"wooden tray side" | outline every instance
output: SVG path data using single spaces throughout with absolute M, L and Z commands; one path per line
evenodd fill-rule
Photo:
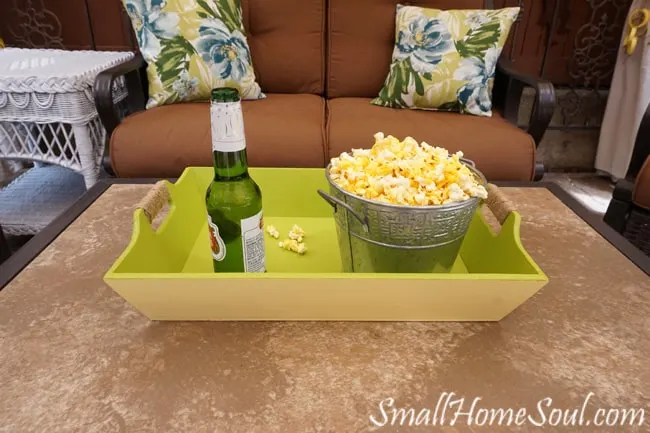
M 486 223 L 483 213 L 485 209 L 476 213 L 470 225 L 467 235 L 461 249 L 460 254 L 466 267 L 476 274 L 492 274 L 537 275 L 546 278 L 543 272 L 526 251 L 522 244 L 520 237 L 521 215 L 517 212 L 511 212 L 497 234 Z
M 438 280 L 424 279 L 403 281 L 375 278 L 356 281 L 352 284 L 343 284 L 340 279 L 313 279 L 306 282 L 294 279 L 172 279 L 154 278 L 150 279 L 120 279 L 110 282 L 113 289 L 132 305 L 152 320 L 190 320 L 194 321 L 221 320 L 275 320 L 298 321 L 302 320 L 357 321 L 498 321 L 535 294 L 546 282 L 534 280 Z

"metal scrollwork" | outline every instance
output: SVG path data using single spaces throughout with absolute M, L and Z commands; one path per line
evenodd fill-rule
M 607 101 L 607 91 L 594 88 L 577 89 L 573 87 L 569 87 L 566 92 L 559 92 L 557 96 L 557 104 L 561 112 L 564 127 L 571 129 L 575 128 L 598 129 L 601 125 L 605 110 Z
M 13 6 L 10 10 L 9 31 L 12 38 L 18 45 L 30 48 L 64 48 L 61 33 L 61 24 L 57 16 L 51 11 L 45 7 L 43 0 L 13 0 Z
M 565 125 L 593 126 L 598 127 L 602 118 L 607 97 L 604 91 L 609 85 L 615 69 L 620 40 L 627 12 L 631 4 L 631 0 L 582 0 L 587 2 L 591 9 L 591 14 L 587 22 L 579 28 L 575 36 L 573 52 L 567 66 L 571 82 L 567 93 L 558 98 L 558 104 L 561 110 Z
M 581 27 L 576 34 L 573 55 L 569 63 L 569 72 L 571 77 L 578 86 L 590 88 L 600 88 L 604 81 L 608 84 L 614 72 L 619 45 L 624 23 L 631 1 L 627 0 L 587 0 L 592 10 L 591 16 L 588 22 Z

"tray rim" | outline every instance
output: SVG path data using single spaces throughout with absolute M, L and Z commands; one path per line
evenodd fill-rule
M 380 279 L 403 280 L 421 280 L 434 281 L 438 280 L 461 281 L 473 280 L 482 281 L 535 281 L 548 283 L 548 277 L 530 255 L 522 243 L 520 237 L 521 216 L 518 212 L 514 211 L 509 215 L 503 225 L 513 224 L 515 231 L 515 240 L 520 252 L 536 273 L 526 274 L 488 273 L 459 274 L 445 273 L 352 273 L 338 272 L 334 273 L 280 272 L 252 273 L 182 273 L 178 272 L 170 273 L 120 273 L 115 271 L 126 258 L 137 239 L 141 223 L 146 217 L 143 210 L 136 208 L 133 214 L 133 223 L 131 237 L 127 245 L 103 276 L 103 281 L 118 280 L 181 280 L 186 279 L 197 280 L 312 280 L 316 279 L 321 280 L 331 279 L 336 280 L 365 280 Z M 189 177 L 191 172 L 197 169 L 205 170 L 210 167 L 194 166 L 188 166 L 183 171 L 180 177 L 173 183 L 167 180 L 163 180 L 170 190 L 174 188 Z M 297 168 L 273 167 L 250 167 L 252 173 L 259 170 L 268 171 L 291 171 Z M 177 210 L 173 203 L 167 216 L 163 221 L 157 231 L 164 230 L 172 215 Z M 480 217 L 486 225 L 492 236 L 499 236 L 483 219 L 483 215 L 479 212 Z M 325 172 L 325 168 L 298 168 L 304 170 Z

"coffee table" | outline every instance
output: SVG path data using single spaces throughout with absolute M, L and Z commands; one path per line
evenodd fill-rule
M 600 408 L 645 408 L 644 426 L 611 428 L 607 431 L 646 431 L 650 422 L 650 260 L 555 184 L 501 184 L 522 215 L 522 243 L 551 280 L 546 287 L 499 323 L 237 322 L 187 323 L 151 322 L 126 303 L 101 280 L 104 273 L 124 249 L 131 235 L 133 209 L 155 180 L 112 179 L 98 182 L 74 205 L 0 267 L 0 367 L 2 431 L 95 432 L 271 432 L 362 432 L 387 419 L 383 431 L 441 431 L 431 427 L 392 427 L 391 397 L 396 408 L 431 409 L 439 406 L 437 425 L 451 432 L 508 431 L 471 425 L 461 416 L 454 427 L 449 427 L 456 398 L 464 397 L 463 410 L 468 411 L 474 399 L 481 397 L 475 409 L 526 408 L 531 416 L 520 431 L 531 431 L 541 420 L 538 404 L 547 418 L 540 431 L 575 431 L 576 426 L 551 426 L 551 409 L 584 409 L 583 422 L 596 420 Z M 451 392 L 444 425 L 439 412 Z

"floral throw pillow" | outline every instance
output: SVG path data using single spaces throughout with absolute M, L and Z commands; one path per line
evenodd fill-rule
M 493 10 L 441 10 L 409 6 L 397 5 L 396 38 L 389 75 L 378 96 L 372 100 L 372 104 L 394 108 L 405 108 L 459 112 L 488 117 L 492 115 L 492 90 L 497 61 L 501 53 L 520 8 L 516 7 Z
M 150 97 L 146 108 L 179 102 L 209 100 L 211 88 L 225 86 L 236 87 L 243 99 L 261 99 L 265 98 L 256 80 L 249 48 L 243 27 L 240 0 L 122 0 L 133 25 L 141 52 L 146 62 Z

